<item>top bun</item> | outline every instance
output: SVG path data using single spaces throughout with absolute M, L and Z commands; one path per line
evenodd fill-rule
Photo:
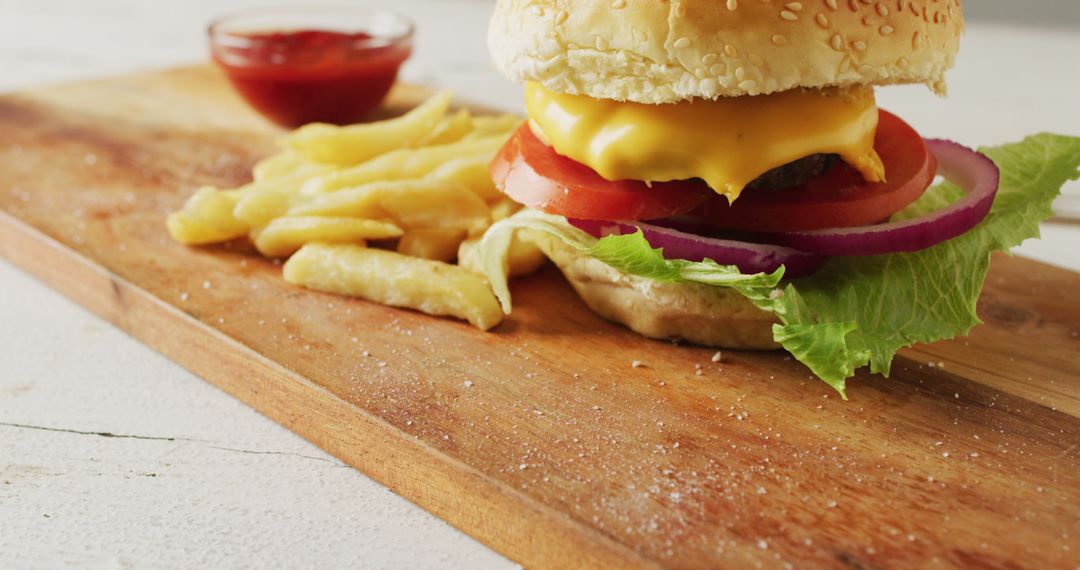
M 940 94 L 945 92 L 944 72 L 953 65 L 964 21 L 960 0 L 695 0 L 498 0 L 489 31 L 489 45 L 498 68 L 514 81 L 537 81 L 550 91 L 641 103 L 671 103 L 689 99 L 755 95 L 806 87 L 924 83 Z

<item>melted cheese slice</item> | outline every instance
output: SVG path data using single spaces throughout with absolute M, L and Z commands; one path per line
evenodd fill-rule
M 534 130 L 560 154 L 587 165 L 609 180 L 631 179 L 653 182 L 699 178 L 733 202 L 749 182 L 772 169 L 816 153 L 835 153 L 870 181 L 883 181 L 884 168 L 872 145 L 879 115 L 871 87 L 822 90 L 796 90 L 761 96 L 725 98 L 714 101 L 688 101 L 674 104 L 656 105 L 595 99 L 583 96 L 553 93 L 533 82 L 526 85 L 526 108 Z

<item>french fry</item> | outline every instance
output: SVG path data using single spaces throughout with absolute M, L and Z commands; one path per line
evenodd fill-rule
M 306 197 L 304 201 L 290 208 L 289 215 L 313 215 L 389 219 L 402 228 L 435 228 L 463 230 L 472 234 L 484 231 L 490 224 L 490 215 L 488 206 L 474 194 L 459 184 L 435 180 L 421 179 L 379 182 L 329 193 Z
M 466 237 L 466 230 L 434 228 L 418 228 L 405 231 L 398 242 L 397 252 L 406 255 L 451 263 L 455 259 L 459 246 Z
M 538 269 L 546 259 L 541 249 L 533 242 L 528 239 L 527 232 L 518 230 L 512 240 L 507 259 L 508 265 L 508 276 L 513 277 L 532 273 Z M 471 271 L 482 273 L 479 256 L 476 247 L 481 238 L 475 237 L 462 242 L 458 250 L 458 264 Z
M 462 157 L 475 156 L 490 156 L 505 143 L 506 135 L 497 135 L 480 139 L 419 148 L 398 149 L 356 166 L 328 173 L 312 179 L 303 186 L 302 191 L 306 194 L 315 194 L 329 192 L 379 181 L 421 178 L 449 161 Z
M 439 93 L 401 117 L 375 123 L 339 127 L 323 124 L 306 125 L 283 139 L 284 150 L 258 162 L 253 169 L 254 182 L 232 191 L 203 187 L 166 221 L 171 235 L 179 242 L 197 244 L 225 241 L 246 235 L 263 256 L 290 257 L 283 268 L 286 281 L 315 289 L 366 298 L 381 303 L 464 319 L 486 331 L 503 319 L 503 312 L 486 279 L 479 272 L 475 245 L 494 219 L 506 218 L 520 207 L 497 191 L 487 170 L 494 155 L 523 120 L 512 115 L 474 117 L 467 109 L 449 113 L 450 93 Z M 511 276 L 534 271 L 545 258 L 521 233 L 512 237 L 507 260 Z M 382 249 L 366 247 L 368 242 L 391 239 L 398 252 Z M 457 257 L 460 265 L 447 264 Z
M 507 135 L 522 125 L 525 120 L 518 116 L 510 114 L 499 115 L 479 116 L 474 117 L 472 123 L 473 127 L 471 132 L 464 137 L 464 140 L 473 140 L 496 135 Z
M 256 182 L 263 181 L 274 178 L 278 178 L 292 174 L 301 168 L 309 164 L 302 156 L 295 152 L 290 150 L 285 150 L 261 160 L 255 164 L 252 171 L 253 177 Z
M 344 166 L 355 165 L 395 149 L 412 147 L 423 141 L 446 114 L 452 95 L 448 90 L 435 95 L 403 116 L 383 121 L 341 127 L 320 123 L 306 125 L 291 133 L 285 140 L 285 145 L 311 162 Z
M 490 201 L 503 197 L 502 193 L 497 190 L 491 178 L 489 168 L 492 158 L 490 153 L 456 158 L 448 161 L 426 175 L 427 179 L 452 181 L 462 184 L 483 200 Z
M 347 218 L 321 217 L 308 217 L 283 217 L 275 219 L 263 228 L 252 230 L 251 237 L 258 251 L 266 257 L 285 257 L 292 254 L 306 244 L 313 242 L 351 243 L 363 244 L 367 240 L 379 240 L 402 236 L 402 230 L 393 224 L 374 220 Z
M 202 187 L 193 194 L 181 209 L 169 215 L 166 222 L 168 231 L 174 240 L 189 245 L 198 245 L 225 241 L 243 236 L 248 232 L 250 226 L 234 217 L 233 212 L 239 196 L 238 191 L 222 191 L 212 187 Z
M 492 223 L 502 220 L 512 215 L 521 209 L 522 205 L 500 194 L 500 199 L 491 205 L 491 211 Z
M 463 230 L 471 235 L 481 233 L 491 224 L 489 207 L 465 187 L 455 183 L 422 180 L 415 182 L 414 186 L 406 191 L 384 192 L 379 202 L 379 206 L 388 217 L 404 228 L 433 228 Z
M 311 243 L 304 246 L 284 264 L 284 279 L 290 283 L 328 292 L 359 297 L 384 304 L 415 309 L 431 315 L 450 316 L 464 319 L 480 329 L 487 330 L 501 322 L 503 313 L 486 280 L 478 274 L 446 263 L 409 257 L 398 253 L 346 244 Z
M 289 212 L 290 207 L 297 199 L 293 192 L 284 189 L 272 187 L 252 187 L 245 190 L 241 195 L 234 209 L 234 214 L 236 218 L 243 221 L 251 227 L 257 227 L 265 225 L 272 220 Z
M 288 215 L 308 215 L 371 218 L 377 219 L 385 216 L 378 203 L 385 191 L 406 190 L 416 184 L 412 181 L 387 181 L 378 182 L 334 192 L 303 197 L 286 210 Z
M 467 109 L 462 109 L 457 112 L 447 116 L 438 123 L 432 132 L 423 144 L 424 146 L 433 145 L 441 145 L 456 142 L 471 132 L 473 128 L 473 118 Z
M 233 214 L 251 227 L 265 226 L 272 219 L 286 214 L 291 206 L 301 201 L 300 190 L 302 185 L 313 177 L 331 171 L 331 166 L 306 164 L 291 173 L 254 182 L 239 189 L 240 196 Z

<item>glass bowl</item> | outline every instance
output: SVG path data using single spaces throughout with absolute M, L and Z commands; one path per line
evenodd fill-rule
M 297 7 L 287 8 L 259 8 L 235 13 L 216 20 L 208 28 L 212 59 L 225 71 L 236 90 L 253 108 L 272 121 L 286 127 L 295 127 L 312 122 L 343 124 L 358 122 L 371 115 L 384 99 L 396 80 L 400 67 L 411 55 L 415 27 L 410 20 L 392 11 L 357 7 Z

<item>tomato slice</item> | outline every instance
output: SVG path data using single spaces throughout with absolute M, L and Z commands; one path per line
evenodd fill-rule
M 780 190 L 759 189 L 747 190 L 732 205 L 698 179 L 647 184 L 633 180 L 608 181 L 587 166 L 558 154 L 535 135 L 527 124 L 518 129 L 491 164 L 491 174 L 498 188 L 520 203 L 546 212 L 580 219 L 645 221 L 680 216 L 686 221 L 712 229 L 755 232 L 777 232 L 860 226 L 880 222 L 913 202 L 929 187 L 935 174 L 936 164 L 921 136 L 902 120 L 886 111 L 879 111 L 879 122 L 874 145 L 885 167 L 887 182 L 867 183 L 858 172 L 844 164 L 799 186 Z
M 925 192 L 932 182 L 936 172 L 936 163 L 922 138 L 913 128 L 891 113 L 879 110 L 879 123 L 875 138 L 875 148 L 885 167 L 887 182 L 875 183 L 866 182 L 859 173 L 844 164 L 799 186 L 780 190 L 758 189 L 746 191 L 731 206 L 723 196 L 716 196 L 691 215 L 713 229 L 756 232 L 802 231 L 838 227 L 856 227 L 880 222 L 909 205 Z
M 654 183 L 650 186 L 641 181 L 631 180 L 608 181 L 587 166 L 558 154 L 535 135 L 527 123 L 514 133 L 492 162 L 491 174 L 496 186 L 513 199 L 527 206 L 549 213 L 582 219 L 605 220 L 647 220 L 663 218 L 688 213 L 717 195 L 701 181 L 678 181 Z

